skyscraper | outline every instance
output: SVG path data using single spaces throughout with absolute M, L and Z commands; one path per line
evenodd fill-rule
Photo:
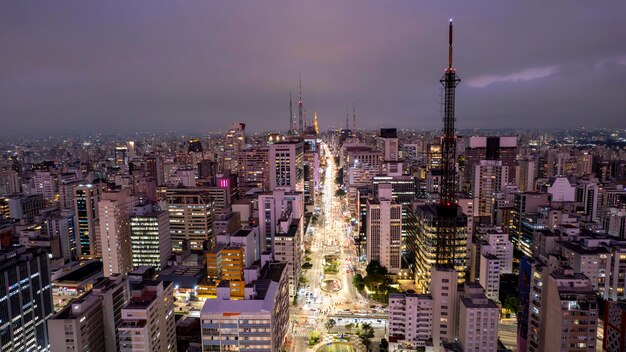
M 18 247 L 7 250 L 0 250 L 0 348 L 4 351 L 48 351 L 49 339 L 48 328 L 46 322 L 53 314 L 49 269 L 48 264 L 48 255 L 45 251 L 38 249 L 28 249 L 24 247 Z
M 390 184 L 380 184 L 378 187 L 378 195 L 376 199 L 367 201 L 366 245 L 367 261 L 377 260 L 381 265 L 386 267 L 390 273 L 398 273 L 401 268 L 401 259 L 402 253 L 401 249 L 402 217 L 402 204 L 393 201 L 392 196 L 392 188 Z
M 74 208 L 75 214 L 77 235 L 78 239 L 77 252 L 80 257 L 98 256 L 101 251 L 97 248 L 96 229 L 99 214 L 98 211 L 98 204 L 101 194 L 105 188 L 105 184 L 101 183 L 95 184 L 86 184 L 78 185 L 74 190 Z
M 113 274 L 126 274 L 132 270 L 131 234 L 129 217 L 132 209 L 136 203 L 136 197 L 130 195 L 128 191 L 104 192 L 98 205 L 101 243 L 102 243 L 102 255 L 104 276 L 110 276 Z
M 293 191 L 303 191 L 304 187 L 303 182 L 303 142 L 281 142 L 272 144 L 269 151 L 269 184 L 270 192 L 280 187 L 289 189 Z
M 130 227 L 131 233 L 130 238 L 132 250 L 132 264 L 133 268 L 140 266 L 152 266 L 161 269 L 166 266 L 172 250 L 169 217 L 169 213 L 165 211 L 153 211 L 151 206 L 145 206 L 143 207 L 136 207 L 130 218 Z

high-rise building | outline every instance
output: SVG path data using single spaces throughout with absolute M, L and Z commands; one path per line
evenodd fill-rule
M 598 211 L 599 207 L 599 181 L 595 178 L 586 178 L 580 180 L 576 186 L 576 196 L 575 201 L 582 203 L 582 213 L 586 221 L 593 221 L 597 222 L 599 219 L 599 215 Z
M 515 246 L 525 254 L 532 257 L 532 233 L 529 233 L 522 228 L 522 219 L 525 215 L 538 213 L 539 207 L 548 205 L 551 199 L 551 195 L 547 193 L 531 192 L 514 193 L 514 195 L 512 215 L 511 238 Z
M 459 343 L 464 351 L 477 351 L 494 352 L 498 351 L 498 337 L 499 307 L 485 295 L 482 287 L 476 283 L 466 283 L 463 297 L 460 299 L 459 320 L 458 328 L 459 330 Z
M 474 173 L 475 165 L 479 165 L 481 160 L 497 160 L 502 162 L 502 166 L 507 167 L 510 171 L 507 175 L 506 183 L 512 183 L 515 175 L 514 171 L 517 154 L 517 137 L 513 136 L 488 137 L 480 136 L 472 136 L 468 138 L 467 147 L 465 150 L 465 154 L 467 169 L 471 171 L 465 175 L 467 181 L 473 180 L 475 177 Z
M 119 352 L 148 352 L 155 351 L 172 352 L 176 351 L 176 326 L 174 312 L 174 290 L 172 282 L 144 280 L 139 282 L 131 282 L 130 286 L 131 292 L 130 300 L 121 310 L 121 321 L 118 326 L 119 334 Z
M 53 173 L 49 171 L 41 171 L 37 170 L 33 178 L 35 185 L 35 194 L 39 194 L 43 195 L 47 202 L 51 203 L 55 201 L 58 201 L 57 197 L 58 187 L 58 176 Z
M 298 218 L 293 219 L 289 217 L 279 220 L 274 238 L 273 246 L 273 252 L 274 260 L 281 262 L 287 263 L 287 273 L 289 281 L 289 288 L 290 296 L 295 298 L 301 271 L 302 243 L 303 231 L 301 227 L 303 222 Z
M 286 192 L 281 190 L 277 190 L 271 193 L 261 194 L 258 197 L 259 221 L 259 244 L 260 252 L 270 251 L 273 252 L 275 247 L 274 243 L 280 219 L 285 219 L 296 220 L 300 223 L 299 230 L 300 235 L 302 236 L 304 216 L 304 198 L 302 192 Z
M 34 217 L 39 214 L 41 210 L 45 208 L 45 201 L 43 196 L 39 194 L 27 195 L 18 194 L 20 195 L 13 195 L 8 197 L 9 216 L 14 219 L 20 220 L 33 221 Z
M 472 189 L 474 200 L 474 212 L 473 216 L 479 218 L 479 223 L 493 224 L 495 207 L 496 206 L 495 195 L 503 190 L 508 178 L 509 166 L 503 166 L 502 161 L 494 160 L 481 160 L 475 165 L 474 172 L 474 177 Z
M 397 293 L 395 294 L 389 294 L 389 301 L 388 336 L 390 342 L 410 342 L 416 347 L 425 347 L 432 337 L 433 319 L 433 300 L 431 295 L 408 293 Z
M 401 268 L 401 260 L 402 254 L 401 250 L 402 216 L 402 204 L 395 203 L 392 199 L 392 188 L 390 184 L 380 184 L 378 187 L 378 197 L 373 200 L 368 200 L 367 205 L 366 246 L 366 257 L 368 262 L 375 260 L 388 269 L 390 273 L 398 273 Z
M 278 188 L 286 188 L 295 191 L 303 191 L 303 142 L 281 142 L 270 145 L 269 156 L 269 189 L 272 191 Z
M 152 154 L 145 157 L 147 174 L 155 181 L 157 186 L 165 185 L 164 165 L 163 164 L 164 162 L 162 157 L 156 154 Z
M 264 191 L 269 189 L 269 148 L 252 148 L 239 151 L 238 170 L 238 184 L 241 194 L 244 194 L 251 189 L 255 188 L 259 188 Z
M 239 152 L 245 146 L 246 142 L 245 128 L 246 124 L 237 122 L 232 124 L 227 133 L 224 141 L 223 170 L 229 170 L 236 174 L 238 168 Z
M 28 249 L 23 246 L 6 250 L 0 250 L 0 350 L 5 351 L 49 351 L 49 334 L 46 322 L 53 314 L 48 255 L 45 251 L 38 249 Z
M 121 323 L 122 316 L 121 312 L 122 308 L 129 300 L 130 295 L 129 290 L 128 279 L 120 275 L 115 275 L 105 278 L 100 278 L 93 286 L 91 294 L 97 296 L 102 304 L 103 318 L 103 330 L 105 339 L 106 351 L 119 351 L 119 333 L 118 328 Z
M 262 262 L 262 269 L 257 274 L 257 278 L 245 287 L 245 296 L 243 300 L 230 299 L 230 290 L 226 287 L 218 287 L 218 297 L 214 299 L 207 299 L 201 311 L 202 345 L 202 351 L 245 350 L 253 350 L 261 352 L 279 351 L 283 345 L 289 321 L 289 304 L 288 283 L 285 263 L 276 263 Z
M 132 255 L 130 223 L 129 219 L 132 209 L 136 204 L 136 197 L 130 195 L 128 191 L 116 191 L 102 193 L 98 206 L 100 231 L 99 234 L 102 247 L 102 255 L 104 276 L 110 276 L 113 274 L 126 274 L 132 270 Z
M 210 244 L 214 243 L 213 232 L 212 230 L 215 210 L 213 201 L 209 192 L 195 189 L 168 189 L 167 194 L 167 207 L 169 212 L 172 249 L 175 253 L 183 250 L 183 242 L 187 241 L 190 249 L 197 250 L 202 250 L 205 242 Z
M 417 231 L 416 242 L 418 250 L 416 254 L 416 281 L 418 288 L 421 292 L 427 292 L 430 280 L 431 268 L 436 262 L 438 249 L 437 244 L 438 220 L 436 207 L 431 205 L 423 205 L 416 207 L 415 211 L 416 219 L 416 229 Z M 448 249 L 452 258 L 454 267 L 461 283 L 465 281 L 466 272 L 469 261 L 468 254 L 467 217 L 462 211 L 459 206 L 456 210 L 456 218 L 454 227 L 450 229 L 451 243 Z
M 433 339 L 433 346 L 439 346 L 441 341 L 444 339 L 451 341 L 456 337 L 457 330 L 458 292 L 458 275 L 455 270 L 447 266 L 433 266 L 431 269 L 430 294 L 433 299 L 433 323 L 432 327 Z
M 92 294 L 88 294 L 73 301 L 69 305 L 58 312 L 48 320 L 48 330 L 50 334 L 50 347 L 51 351 L 77 351 L 106 352 L 104 331 L 103 306 L 98 296 Z
M 520 192 L 530 192 L 535 190 L 534 186 L 534 182 L 537 176 L 537 169 L 536 160 L 532 158 L 528 157 L 529 158 L 524 158 L 517 161 L 517 165 L 515 168 L 515 181 L 518 187 Z
M 582 274 L 576 274 L 571 270 L 566 270 L 562 273 L 556 271 L 547 276 L 544 287 L 541 292 L 541 299 L 539 335 L 539 351 L 573 351 L 580 352 L 585 351 L 590 352 L 596 350 L 597 328 L 599 316 L 596 295 L 588 278 Z
M 130 237 L 132 252 L 132 264 L 133 268 L 140 266 L 152 266 L 161 269 L 165 267 L 172 251 L 169 216 L 168 211 L 153 211 L 152 206 L 145 206 L 143 207 L 135 207 L 133 214 L 130 218 L 130 227 L 131 233 Z
M 76 223 L 77 237 L 77 252 L 80 257 L 94 257 L 100 255 L 102 251 L 97 247 L 96 230 L 99 215 L 98 208 L 98 203 L 100 199 L 100 195 L 104 192 L 105 184 L 101 183 L 95 184 L 86 184 L 78 185 L 74 190 L 74 207 Z
M 501 261 L 497 256 L 489 253 L 483 253 L 480 258 L 480 270 L 479 283 L 484 289 L 484 294 L 489 299 L 498 302 L 499 300 L 500 277 L 501 269 L 500 267 Z

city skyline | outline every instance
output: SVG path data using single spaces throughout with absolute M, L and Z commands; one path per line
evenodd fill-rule
M 623 128 L 624 101 L 619 98 L 621 77 L 626 76 L 626 51 L 614 44 L 626 41 L 626 25 L 620 20 L 626 9 L 625 4 L 542 4 L 502 4 L 495 2 L 479 7 L 460 2 L 444 4 L 397 2 L 392 7 L 370 2 L 312 3 L 273 2 L 256 4 L 187 2 L 183 5 L 109 2 L 81 7 L 69 0 L 50 4 L 5 3 L 0 14 L 0 45 L 9 53 L 0 66 L 0 107 L 1 135 L 123 133 L 146 131 L 226 131 L 229 121 L 244 121 L 250 131 L 287 130 L 290 90 L 295 99 L 298 94 L 298 74 L 302 75 L 303 100 L 310 121 L 317 111 L 321 130 L 341 127 L 345 120 L 345 106 L 355 102 L 358 128 L 375 129 L 390 121 L 399 128 L 434 129 L 440 126 L 440 88 L 437 81 L 443 70 L 447 51 L 439 36 L 451 16 L 459 30 L 455 43 L 459 53 L 455 60 L 463 81 L 457 96 L 458 128 L 587 127 Z

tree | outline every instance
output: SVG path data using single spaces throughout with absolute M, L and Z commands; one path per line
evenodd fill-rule
M 365 286 L 364 283 L 363 278 L 361 274 L 355 274 L 353 277 L 352 282 L 353 286 L 355 286 L 359 291 L 363 290 Z
M 299 282 L 302 284 L 306 284 L 308 282 L 307 278 L 303 275 L 301 275 L 299 279 Z
M 376 260 L 373 260 L 368 263 L 366 270 L 367 275 L 378 274 L 387 275 L 388 273 L 388 269 L 380 264 L 380 262 Z
M 345 330 L 346 328 L 347 332 L 352 332 L 350 331 L 354 328 L 354 324 L 353 323 L 349 323 L 345 325 Z
M 337 191 L 336 189 L 335 196 L 340 197 L 342 197 L 346 195 L 346 192 L 342 189 L 338 189 Z
M 369 346 L 371 342 L 371 340 L 375 335 L 375 333 L 373 327 L 368 323 L 362 323 L 358 333 L 358 335 L 360 338 L 362 343 L 369 349 Z
M 519 306 L 519 302 L 517 297 L 510 296 L 505 299 L 503 303 L 503 308 L 504 308 L 514 313 L 517 313 L 518 311 Z
M 380 352 L 387 352 L 389 348 L 389 342 L 384 338 L 382 338 L 379 344 Z
M 312 253 L 310 249 L 306 249 L 305 252 L 306 255 L 310 255 Z
M 336 321 L 334 319 L 330 318 L 326 321 L 325 326 L 325 327 L 329 333 L 336 324 Z
M 302 269 L 307 270 L 311 269 L 313 266 L 310 262 L 306 262 L 302 265 Z
M 312 346 L 318 343 L 321 337 L 321 333 L 318 331 L 311 331 L 308 336 L 308 343 L 311 347 Z

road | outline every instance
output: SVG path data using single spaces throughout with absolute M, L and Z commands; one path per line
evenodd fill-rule
M 295 337 L 291 350 L 306 351 L 308 333 L 315 330 L 326 333 L 324 325 L 330 317 L 336 320 L 337 326 L 331 332 L 344 332 L 346 323 L 370 322 L 373 326 L 376 334 L 374 341 L 380 340 L 386 332 L 386 312 L 380 307 L 373 308 L 371 303 L 356 290 L 352 283 L 353 272 L 361 272 L 351 228 L 346 220 L 348 213 L 344 198 L 335 196 L 336 187 L 335 180 L 337 170 L 331 150 L 326 143 L 321 143 L 326 163 L 319 197 L 316 201 L 316 207 L 320 208 L 319 218 L 316 224 L 311 226 L 305 240 L 311 242 L 310 253 L 312 268 L 305 272 L 308 282 L 307 286 L 300 289 L 297 304 L 291 311 L 291 336 Z M 337 274 L 324 274 L 324 258 L 328 255 L 336 256 L 339 262 Z M 331 293 L 322 289 L 327 287 L 328 280 L 336 280 L 339 284 L 339 289 Z

